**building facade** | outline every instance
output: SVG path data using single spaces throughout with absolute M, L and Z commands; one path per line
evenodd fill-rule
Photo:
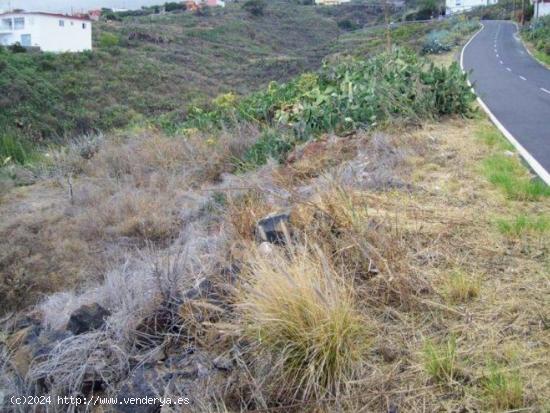
M 26 47 L 37 47 L 44 51 L 57 53 L 62 52 L 80 52 L 92 49 L 92 23 L 89 19 L 49 13 L 37 13 L 24 12 L 22 13 L 6 13 L 0 14 L 0 45 L 8 46 L 18 43 Z
M 470 10 L 476 7 L 483 6 L 487 6 L 493 4 L 495 4 L 499 1 L 495 0 L 446 0 L 446 14 L 451 14 L 463 12 Z
M 550 0 L 532 0 L 531 3 L 533 4 L 534 10 L 534 18 L 542 17 L 548 15 L 550 15 Z
M 315 0 L 315 4 L 320 5 L 338 5 L 343 3 L 347 3 L 351 1 L 352 0 Z

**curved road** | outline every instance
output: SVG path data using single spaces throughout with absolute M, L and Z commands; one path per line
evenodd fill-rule
M 510 22 L 500 21 L 483 21 L 484 28 L 464 47 L 462 58 L 463 69 L 470 72 L 469 77 L 477 94 L 499 122 L 525 150 L 515 145 L 537 173 L 548 183 L 550 167 L 550 71 L 535 60 L 527 51 L 518 37 L 516 25 Z

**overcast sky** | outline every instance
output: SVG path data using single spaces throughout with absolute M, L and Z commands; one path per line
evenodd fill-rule
M 11 8 L 19 8 L 31 11 L 67 12 L 76 11 L 86 11 L 93 8 L 108 7 L 135 9 L 145 5 L 163 4 L 166 0 L 0 0 L 0 10 L 6 11 Z

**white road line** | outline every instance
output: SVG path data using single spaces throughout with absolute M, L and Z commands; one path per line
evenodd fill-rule
M 520 154 L 543 181 L 548 185 L 550 185 L 550 175 L 542 165 L 531 155 L 503 125 L 490 110 L 480 97 L 478 95 L 477 101 L 487 114 L 492 121 L 500 131 L 517 150 Z M 485 25 L 481 24 L 482 28 L 474 34 L 463 47 L 460 54 L 460 66 L 463 72 L 466 73 L 464 66 L 464 53 L 466 49 L 479 33 L 485 29 Z M 470 87 L 474 90 L 471 83 L 468 79 L 467 81 Z M 546 93 L 550 94 L 548 90 L 541 88 Z M 497 29 L 500 30 L 500 24 Z
M 498 59 L 500 57 L 498 53 L 497 52 L 496 56 Z
M 541 88 L 539 89 L 546 93 L 550 94 L 550 91 L 544 88 Z
M 520 79 L 524 80 L 524 81 L 528 80 L 526 78 L 520 75 L 520 77 L 519 75 Z
M 506 70 L 510 72 L 512 71 L 511 68 L 507 67 Z
M 503 62 L 501 59 L 499 62 L 502 66 Z

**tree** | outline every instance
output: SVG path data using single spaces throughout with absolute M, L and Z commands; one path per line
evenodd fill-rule
M 266 6 L 266 2 L 263 0 L 248 0 L 243 4 L 242 8 L 245 10 L 253 16 L 262 16 L 264 13 Z

